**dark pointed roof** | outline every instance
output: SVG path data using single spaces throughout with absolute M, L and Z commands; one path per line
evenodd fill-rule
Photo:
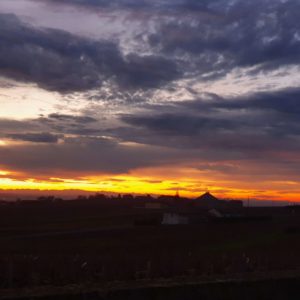
M 205 193 L 196 199 L 199 199 L 197 200 L 205 199 L 216 200 L 220 200 L 216 197 L 214 196 L 209 192 L 207 192 Z
M 220 201 L 220 200 L 208 192 L 205 193 L 199 197 L 194 200 L 198 202 L 209 203 L 215 203 Z

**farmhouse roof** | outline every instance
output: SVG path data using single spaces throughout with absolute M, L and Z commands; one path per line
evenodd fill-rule
M 204 202 L 208 203 L 206 202 L 216 203 L 214 202 L 219 202 L 220 200 L 211 194 L 212 193 L 207 192 L 205 193 L 199 197 L 195 199 L 198 203 L 198 201 Z

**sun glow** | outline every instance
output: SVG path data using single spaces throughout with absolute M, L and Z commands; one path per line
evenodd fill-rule
M 0 170 L 0 176 L 6 176 L 10 174 L 10 172 L 2 170 Z
M 65 177 L 66 178 L 52 177 L 41 179 L 21 176 L 15 177 L 15 173 L 3 170 L 0 170 L 0 189 L 5 190 L 28 190 L 53 191 L 78 190 L 94 192 L 128 194 L 175 195 L 178 190 L 182 197 L 194 198 L 208 190 L 217 196 L 222 198 L 245 199 L 249 198 L 254 199 L 282 200 L 299 201 L 299 185 L 294 183 L 294 188 L 288 191 L 277 189 L 278 183 L 268 183 L 269 187 L 265 190 L 237 185 L 236 182 L 222 182 L 202 177 L 198 177 L 193 174 L 189 177 L 181 173 L 180 175 L 167 177 L 154 174 L 151 176 L 145 171 L 143 175 L 141 169 L 140 174 L 117 175 L 111 176 L 91 176 L 75 178 Z

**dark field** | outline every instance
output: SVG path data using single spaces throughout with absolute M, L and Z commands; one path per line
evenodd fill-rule
M 63 286 L 73 284 L 105 284 L 109 282 L 167 279 L 184 280 L 195 278 L 206 280 L 238 278 L 245 276 L 258 277 L 300 271 L 300 235 L 298 231 L 300 220 L 298 214 L 286 208 L 250 208 L 246 213 L 253 214 L 273 215 L 271 220 L 252 222 L 214 222 L 208 219 L 196 225 L 163 226 L 159 225 L 145 226 L 133 226 L 137 218 L 160 218 L 163 210 L 149 210 L 123 205 L 105 205 L 94 203 L 65 202 L 57 204 L 30 204 L 15 206 L 0 206 L 0 255 L 0 282 L 2 290 L 42 286 Z

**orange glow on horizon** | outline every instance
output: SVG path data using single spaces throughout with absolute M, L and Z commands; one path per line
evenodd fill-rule
M 156 174 L 150 175 L 151 171 L 141 170 L 135 174 L 104 176 L 91 176 L 76 178 L 65 178 L 51 177 L 47 179 L 27 178 L 25 175 L 14 178 L 16 173 L 4 170 L 0 170 L 0 190 L 20 190 L 53 191 L 76 190 L 107 193 L 134 194 L 173 195 L 178 191 L 182 197 L 194 198 L 208 190 L 217 196 L 222 198 L 243 199 L 280 200 L 294 201 L 296 202 L 300 200 L 299 184 L 292 182 L 286 182 L 276 183 L 269 182 L 264 184 L 269 187 L 264 190 L 257 188 L 252 188 L 245 186 L 238 182 L 228 182 L 200 177 L 187 170 L 182 170 L 177 174 L 168 177 L 168 179 L 162 171 L 163 178 Z M 277 188 L 283 186 L 292 187 L 290 191 Z
M 4 140 L 0 140 L 0 146 L 6 146 L 7 144 Z
M 0 169 L 0 176 L 7 176 L 12 174 L 12 172 L 5 170 Z M 0 186 L 1 188 L 1 184 L 0 182 Z

